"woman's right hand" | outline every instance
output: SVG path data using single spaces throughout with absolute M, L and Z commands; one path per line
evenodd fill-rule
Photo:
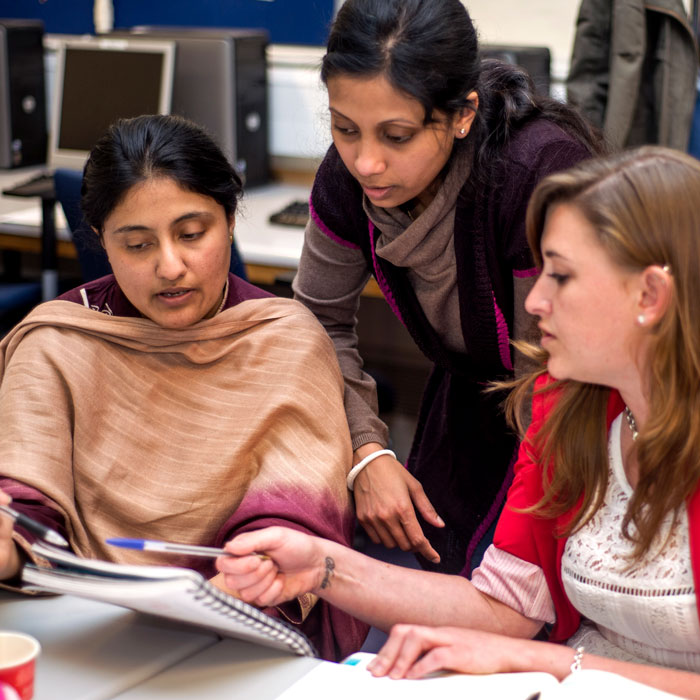
M 20 570 L 21 562 L 17 548 L 12 537 L 14 522 L 11 518 L 0 512 L 0 581 L 14 578 Z M 11 501 L 10 496 L 0 490 L 0 504 L 9 505 Z
M 416 508 L 425 520 L 436 527 L 443 527 L 444 523 L 427 497 L 420 482 L 414 478 L 400 462 L 389 455 L 384 455 L 371 461 L 357 476 L 354 482 L 354 494 L 357 518 L 373 542 L 389 548 L 398 546 L 402 551 L 413 551 L 436 563 L 440 561 L 439 555 L 424 534 L 416 516 Z M 382 449 L 380 444 L 368 443 L 355 451 L 356 462 L 376 450 Z
M 227 543 L 224 548 L 234 556 L 219 556 L 216 561 L 216 567 L 223 574 L 226 587 L 236 590 L 241 599 L 260 607 L 274 606 L 297 597 L 302 594 L 322 589 L 329 583 L 326 579 L 332 576 L 332 567 L 328 571 L 329 551 L 334 543 L 291 529 L 276 526 L 240 534 Z

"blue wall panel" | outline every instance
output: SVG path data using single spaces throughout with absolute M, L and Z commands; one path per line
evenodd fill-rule
M 283 43 L 321 45 L 325 43 L 333 12 L 333 0 L 150 0 L 114 0 L 114 21 L 116 27 L 128 27 L 141 24 L 165 24 L 180 26 L 223 26 L 267 29 L 272 43 Z
M 324 45 L 333 15 L 334 0 L 114 0 L 114 27 L 130 27 L 135 25 L 214 26 L 267 29 L 272 43 Z M 77 34 L 94 32 L 92 0 L 0 0 L 0 17 L 43 19 L 47 32 Z
M 93 0 L 46 0 L 42 2 L 38 0 L 0 0 L 0 18 L 8 18 L 15 19 L 22 18 L 43 20 L 46 32 L 75 34 L 94 33 L 93 14 Z

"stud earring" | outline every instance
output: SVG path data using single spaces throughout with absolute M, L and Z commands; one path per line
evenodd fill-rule
M 233 237 L 233 232 L 231 232 L 229 238 L 230 243 L 233 244 L 233 240 L 234 236 Z
M 637 317 L 637 321 L 640 326 L 645 324 L 646 320 L 646 319 L 644 314 L 639 314 Z
M 465 128 L 461 128 L 459 131 L 459 134 L 463 136 L 466 134 L 466 130 Z

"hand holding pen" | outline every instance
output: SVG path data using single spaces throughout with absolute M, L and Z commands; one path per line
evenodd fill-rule
M 15 524 L 25 529 L 48 543 L 65 548 L 69 547 L 69 543 L 60 534 L 48 527 L 15 510 L 8 505 L 0 504 L 0 512 L 12 518 Z
M 12 537 L 13 527 L 18 524 L 45 540 L 61 546 L 68 546 L 67 542 L 56 532 L 18 512 L 8 505 L 11 501 L 8 495 L 0 490 L 0 580 L 5 581 L 17 577 L 22 568 L 23 558 Z M 10 517 L 3 519 L 2 514 Z

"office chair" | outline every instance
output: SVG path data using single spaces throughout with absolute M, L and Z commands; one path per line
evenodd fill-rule
M 78 255 L 83 281 L 88 282 L 108 274 L 112 272 L 106 253 L 98 243 L 93 232 L 84 221 L 80 207 L 80 191 L 82 179 L 82 172 L 68 169 L 57 169 L 54 174 L 56 197 L 63 209 Z M 230 271 L 247 281 L 246 270 L 234 240 L 231 249 L 231 258 Z
M 33 281 L 22 277 L 20 255 L 14 251 L 3 251 L 2 258 L 4 272 L 0 278 L 0 338 L 17 323 L 37 304 L 42 301 L 42 285 L 40 281 Z
M 80 193 L 82 178 L 82 172 L 69 169 L 57 169 L 54 174 L 54 182 L 57 201 L 61 204 L 78 256 L 83 282 L 88 282 L 111 273 L 112 271 L 106 254 L 96 239 L 93 231 L 84 223 L 80 206 Z
M 0 338 L 4 335 L 17 323 L 37 304 L 41 301 L 41 284 L 37 282 L 11 282 L 9 283 L 0 283 Z

